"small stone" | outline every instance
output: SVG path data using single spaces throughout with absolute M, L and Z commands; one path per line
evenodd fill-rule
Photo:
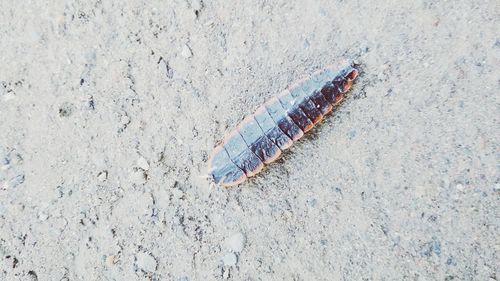
M 137 162 L 137 166 L 144 170 L 149 170 L 149 166 L 150 167 L 148 162 L 145 158 L 141 156 L 142 157 L 138 158 Z
M 121 124 L 126 125 L 130 123 L 130 118 L 126 115 L 122 115 L 124 116 L 121 116 L 120 120 Z
M 21 165 L 23 163 L 23 159 L 21 155 L 17 153 L 16 153 L 12 159 L 11 160 L 12 164 L 15 165 Z
M 97 177 L 99 181 L 103 182 L 107 180 L 108 172 L 106 171 L 102 171 L 98 173 Z
M 14 188 L 23 183 L 24 183 L 25 179 L 25 178 L 24 174 L 23 174 L 13 177 L 9 182 L 9 186 Z
M 7 91 L 3 96 L 4 101 L 14 100 L 12 99 L 16 98 L 16 94 L 12 91 Z
M 184 193 L 180 190 L 176 188 L 172 189 L 172 199 L 177 200 L 183 197 Z
M 200 11 L 203 7 L 203 2 L 202 4 L 201 0 L 192 0 L 191 3 L 191 5 L 192 9 L 196 11 Z
M 116 256 L 114 255 L 110 255 L 106 257 L 106 265 L 109 267 L 114 266 L 112 265 L 116 264 Z
M 457 190 L 462 191 L 464 190 L 464 186 L 461 184 L 457 184 L 456 187 Z
M 184 58 L 190 58 L 193 54 L 191 48 L 187 45 L 185 45 L 187 44 L 183 45 L 182 49 L 181 54 Z
M 38 281 L 38 277 L 35 271 L 31 270 L 29 270 L 27 274 L 27 280 L 36 281 Z
M 156 270 L 157 266 L 157 262 L 156 260 L 151 254 L 143 252 L 141 252 L 136 255 L 136 265 L 141 269 L 147 272 L 153 272 Z
M 245 245 L 246 239 L 243 233 L 239 232 L 238 232 L 229 237 L 225 242 L 225 247 L 230 251 L 238 253 L 242 251 Z
M 44 221 L 48 219 L 49 215 L 45 212 L 44 211 L 40 211 L 38 214 L 38 218 L 40 221 Z
M 138 184 L 144 184 L 147 180 L 147 176 L 144 171 L 145 170 L 139 169 L 134 169 L 134 170 L 130 175 L 130 179 L 133 183 Z
M 493 190 L 496 192 L 499 192 L 500 190 L 500 183 L 496 183 L 494 187 L 493 186 Z
M 237 256 L 233 253 L 227 253 L 222 259 L 223 262 L 225 266 L 229 266 L 230 267 L 235 266 L 237 262 Z
M 0 159 L 0 169 L 2 170 L 6 170 L 10 168 L 11 167 L 9 159 L 5 158 L 4 157 L 1 161 Z
M 229 279 L 230 275 L 230 268 L 226 268 L 228 269 L 223 269 L 223 279 Z

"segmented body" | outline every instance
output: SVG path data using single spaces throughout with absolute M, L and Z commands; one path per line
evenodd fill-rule
M 215 148 L 209 162 L 209 175 L 214 183 L 224 186 L 231 186 L 239 184 L 260 172 L 265 165 L 274 161 L 288 148 L 310 130 L 343 99 L 343 95 L 349 90 L 359 72 L 349 64 L 338 68 L 327 67 L 300 81 L 274 97 L 257 109 L 255 113 L 246 117 L 232 132 L 227 135 L 222 143 Z

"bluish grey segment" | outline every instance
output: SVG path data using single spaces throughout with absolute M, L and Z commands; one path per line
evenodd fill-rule
M 266 135 L 264 135 L 256 141 L 250 145 L 250 148 L 254 154 L 258 156 L 262 162 L 267 163 L 269 163 L 274 159 L 280 154 L 280 149 L 276 146 L 274 142 L 269 139 Z
M 245 177 L 244 172 L 232 162 L 227 153 L 223 148 L 217 154 L 212 157 L 211 164 L 211 169 L 208 174 L 211 175 L 213 180 L 217 184 L 230 184 L 238 181 Z
M 287 95 L 279 95 L 279 99 L 282 105 L 286 112 L 302 131 L 305 131 L 312 126 L 312 122 L 299 106 L 300 104 L 298 100 L 292 97 L 290 93 L 285 94 Z
M 265 105 L 269 114 L 278 126 L 283 132 L 289 136 L 289 138 L 295 141 L 299 139 L 303 136 L 303 132 L 288 115 L 281 103 L 277 98 L 272 104 Z
M 240 128 L 239 127 L 239 131 L 246 143 L 249 147 L 254 143 L 260 138 L 265 136 L 262 130 L 256 120 L 252 117 L 251 116 L 251 120 L 247 122 Z
M 256 113 L 254 117 L 260 126 L 263 131 L 266 132 L 270 131 L 272 129 L 277 126 L 267 111 L 265 109 L 261 112 Z
M 250 177 L 256 174 L 263 166 L 263 162 L 249 149 L 247 149 L 237 156 L 235 158 L 231 157 L 231 159 L 238 167 L 244 171 L 247 177 Z
M 322 119 L 322 115 L 321 113 L 316 106 L 309 98 L 305 98 L 299 105 L 302 110 L 309 118 L 313 123 L 317 122 Z
M 332 106 L 320 91 L 319 90 L 313 92 L 310 97 L 311 100 L 316 106 L 323 116 L 324 115 L 328 113 L 329 113 L 332 107 Z
M 314 74 L 311 78 L 313 90 L 320 89 L 322 88 L 325 83 L 333 81 L 333 80 L 336 76 L 338 72 L 334 71 L 330 69 L 325 69 L 322 73 L 315 75 Z
M 299 101 L 291 95 L 291 92 L 289 92 L 289 93 L 285 95 L 281 95 L 278 97 L 283 107 L 286 111 L 289 111 L 296 107 L 298 107 Z M 300 89 L 296 92 L 302 92 Z
M 279 148 L 266 136 L 261 128 L 252 115 L 251 117 L 246 120 L 239 129 L 241 135 L 252 152 L 263 162 L 267 162 L 276 156 L 279 152 Z
M 231 159 L 233 159 L 237 157 L 244 152 L 244 151 L 249 149 L 246 143 L 240 134 L 237 133 L 232 135 L 231 136 L 224 145 L 224 147 L 228 153 Z
M 254 116 L 257 122 L 268 138 L 282 150 L 288 148 L 291 144 L 292 140 L 282 131 L 271 117 L 268 112 L 264 107 L 263 110 L 257 112 Z
M 237 166 L 243 170 L 248 177 L 253 175 L 261 168 L 263 164 L 261 160 L 253 153 L 247 145 L 242 136 L 238 132 L 225 141 L 224 147 L 228 153 L 231 159 Z
M 312 75 L 309 79 L 305 81 L 301 84 L 290 91 L 290 96 L 295 99 L 295 104 L 300 104 L 306 99 L 307 99 L 312 95 L 314 91 L 320 90 L 327 82 L 331 82 L 336 76 L 336 72 L 330 69 L 327 69 L 322 72 L 318 74 Z

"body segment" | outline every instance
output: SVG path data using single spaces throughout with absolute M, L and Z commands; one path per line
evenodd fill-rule
M 227 135 L 222 143 L 215 148 L 209 161 L 209 175 L 214 183 L 224 186 L 232 186 L 240 183 L 260 172 L 265 165 L 274 161 L 288 148 L 310 130 L 330 112 L 334 106 L 342 100 L 343 96 L 350 88 L 358 73 L 356 69 L 349 65 L 346 65 L 337 69 L 329 67 L 315 73 L 306 79 L 300 81 L 271 99 L 262 106 L 253 114 L 248 116 L 239 124 L 237 128 Z

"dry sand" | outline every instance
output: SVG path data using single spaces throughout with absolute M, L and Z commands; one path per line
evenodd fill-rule
M 18 1 L 0 0 L 0 280 L 355 280 L 499 280 L 499 175 L 500 5 L 498 1 L 199 1 Z M 203 176 L 209 151 L 238 121 L 295 80 L 339 59 L 357 60 L 363 71 L 347 100 L 335 113 L 260 175 L 235 188 L 211 190 Z

